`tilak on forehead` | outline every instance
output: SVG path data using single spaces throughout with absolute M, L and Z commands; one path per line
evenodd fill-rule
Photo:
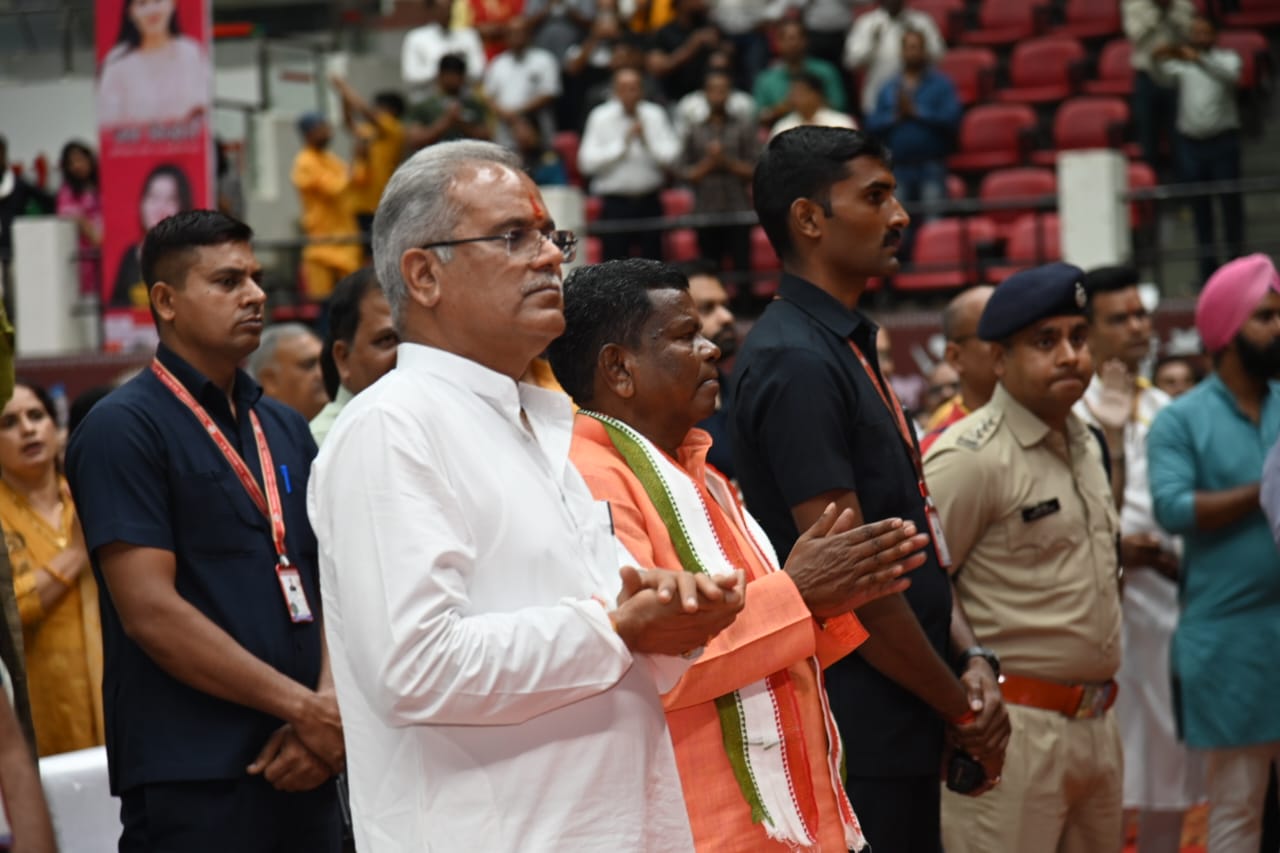
M 538 194 L 535 190 L 528 191 L 528 199 L 530 203 L 533 218 L 536 222 L 546 216 L 546 210 L 541 201 Z

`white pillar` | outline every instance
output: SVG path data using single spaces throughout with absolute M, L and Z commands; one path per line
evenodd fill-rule
M 1061 152 L 1058 157 L 1057 169 L 1062 254 L 1065 261 L 1087 270 L 1094 267 L 1130 262 L 1133 258 L 1128 204 L 1120 196 L 1127 188 L 1127 162 L 1121 152 L 1110 149 Z
M 79 284 L 76 254 L 78 249 L 76 225 L 72 221 L 51 216 L 19 217 L 14 221 L 13 234 L 14 249 L 13 272 L 16 348 L 18 357 L 57 355 L 96 349 L 96 322 L 87 322 L 80 309 Z
M 579 237 L 577 257 L 573 262 L 564 266 L 566 274 L 569 270 L 585 263 L 585 196 L 580 188 L 569 186 L 545 186 L 539 188 L 548 210 L 549 215 L 559 229 L 573 230 Z

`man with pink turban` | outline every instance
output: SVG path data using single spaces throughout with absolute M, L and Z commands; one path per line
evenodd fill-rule
M 1214 372 L 1199 386 L 1175 400 L 1156 417 L 1148 437 L 1149 470 L 1155 517 L 1166 530 L 1184 536 L 1185 554 L 1180 584 L 1182 613 L 1171 647 L 1173 691 L 1182 736 L 1190 747 L 1207 750 L 1210 809 L 1208 849 L 1217 853 L 1258 850 L 1269 768 L 1280 756 L 1280 681 L 1274 670 L 1280 643 L 1280 556 L 1260 507 L 1260 480 L 1265 458 L 1280 434 L 1280 384 L 1271 380 L 1280 373 L 1280 276 L 1270 258 L 1256 254 L 1229 262 L 1211 276 L 1197 301 L 1196 322 L 1205 348 L 1214 361 Z

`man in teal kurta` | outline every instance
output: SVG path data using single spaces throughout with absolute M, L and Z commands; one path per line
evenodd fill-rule
M 1259 504 L 1259 483 L 1265 458 L 1280 434 L 1280 383 L 1269 380 L 1280 373 L 1280 277 L 1268 257 L 1255 255 L 1228 263 L 1212 276 L 1199 297 L 1195 318 L 1205 347 L 1214 359 L 1215 372 L 1199 386 L 1173 402 L 1156 417 L 1147 439 L 1150 479 L 1156 519 L 1166 530 L 1184 535 L 1185 559 L 1180 585 L 1181 617 L 1171 648 L 1175 698 L 1183 737 L 1189 746 L 1208 750 L 1210 812 L 1208 848 L 1215 851 L 1258 850 L 1269 767 L 1280 755 L 1280 557 Z
M 753 92 L 759 111 L 759 119 L 767 128 L 793 109 L 789 101 L 790 86 L 794 77 L 803 73 L 812 74 L 822 81 L 826 105 L 833 109 L 844 113 L 847 100 L 844 84 L 838 69 L 829 62 L 807 55 L 807 41 L 803 24 L 797 20 L 785 20 L 778 25 L 777 34 L 778 59 L 756 77 Z

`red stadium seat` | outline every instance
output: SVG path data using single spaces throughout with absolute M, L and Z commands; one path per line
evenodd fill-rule
M 1242 58 L 1242 68 L 1239 87 L 1242 91 L 1251 91 L 1259 88 L 1262 78 L 1261 67 L 1268 62 L 1269 50 L 1267 40 L 1261 33 L 1254 30 L 1224 30 L 1218 34 L 1217 43 L 1219 47 L 1236 51 Z
M 1227 14 L 1225 18 L 1226 25 L 1233 28 L 1264 28 L 1280 26 L 1280 5 L 1274 0 L 1239 0 L 1239 10 Z
M 1139 156 L 1137 146 L 1124 143 L 1124 133 L 1130 117 L 1128 105 L 1123 99 L 1085 96 L 1068 100 L 1059 107 L 1053 122 L 1053 150 L 1033 152 L 1031 160 L 1037 165 L 1054 166 L 1060 151 L 1096 148 L 1114 148 L 1122 150 L 1129 156 Z
M 1057 180 L 1053 169 L 1027 167 L 996 170 L 987 174 L 982 181 L 978 193 L 979 200 L 990 201 L 1048 196 L 1057 196 Z M 993 209 L 985 211 L 985 215 L 1004 230 L 1026 214 L 1037 212 L 1035 207 Z
M 1004 46 L 1039 34 L 1042 25 L 1043 7 L 1029 0 L 982 0 L 978 13 L 979 28 L 963 32 L 959 39 L 960 43 L 975 46 Z
M 1021 165 L 1026 155 L 1026 136 L 1035 130 L 1037 122 L 1034 110 L 1029 106 L 1022 104 L 982 104 L 969 109 L 962 118 L 958 136 L 957 152 L 947 159 L 950 169 L 962 172 L 980 172 L 992 169 Z
M 1007 259 L 1004 263 L 988 268 L 985 276 L 988 280 L 998 283 L 1018 271 L 1042 264 L 1061 259 L 1060 236 L 1060 222 L 1057 214 L 1033 215 L 1022 216 L 1010 229 L 1005 254 Z
M 912 263 L 892 280 L 896 291 L 911 291 L 953 289 L 977 283 L 978 277 L 977 249 L 980 244 L 993 242 L 996 238 L 995 226 L 986 217 L 976 216 L 938 219 L 921 225 L 915 236 Z
M 967 186 L 964 180 L 959 176 L 952 174 L 948 174 L 946 181 L 946 189 L 948 199 L 962 199 L 967 198 L 968 194 Z
M 597 237 L 587 237 L 585 241 L 585 250 L 584 255 L 585 263 L 589 265 L 600 264 L 603 260 L 603 247 L 601 238 Z
M 1133 90 L 1133 69 L 1131 64 L 1132 44 L 1127 38 L 1120 38 L 1107 43 L 1102 50 L 1098 63 L 1098 78 L 1084 83 L 1084 93 L 1095 95 L 1129 97 Z
M 965 0 L 912 0 L 910 5 L 913 10 L 923 12 L 931 16 L 944 42 L 950 42 L 962 22 Z
M 998 92 L 998 100 L 1008 103 L 1046 104 L 1063 100 L 1075 93 L 1079 86 L 1079 68 L 1086 56 L 1084 46 L 1077 39 L 1058 36 L 1050 36 L 1021 42 L 1015 46 L 1009 64 L 1010 87 Z
M 1064 10 L 1064 24 L 1052 30 L 1053 33 L 1084 39 L 1100 38 L 1120 34 L 1122 30 L 1120 4 L 1114 0 L 1067 0 Z
M 573 131 L 562 131 L 555 134 L 552 141 L 552 146 L 562 159 L 571 184 L 582 186 L 582 178 L 578 169 L 577 158 L 580 141 L 579 134 Z
M 949 77 L 955 86 L 960 103 L 967 107 L 979 101 L 986 100 L 994 86 L 995 73 L 998 63 L 996 56 L 990 49 L 978 47 L 957 47 L 948 50 L 946 54 L 938 60 L 936 67 L 939 71 Z
M 776 293 L 778 285 L 777 273 L 781 270 L 781 265 L 777 256 L 762 227 L 757 225 L 752 227 L 751 232 L 750 264 L 752 270 L 756 275 L 752 280 L 750 288 L 752 294 L 757 298 L 766 299 L 772 298 Z
M 661 200 L 664 216 L 673 217 L 686 216 L 693 212 L 695 202 L 693 194 L 690 190 L 683 188 L 669 188 L 661 191 Z
M 673 263 L 692 260 L 700 256 L 696 233 L 693 229 L 685 228 L 679 228 L 668 231 L 664 234 L 665 254 L 667 261 Z
M 1147 163 L 1130 161 L 1127 168 L 1129 189 L 1151 188 L 1157 185 L 1157 179 L 1154 171 Z M 1150 201 L 1131 202 L 1130 209 L 1131 227 L 1136 229 L 1145 227 L 1154 221 L 1154 203 Z
M 586 222 L 590 223 L 598 221 L 601 215 L 603 204 L 603 198 L 599 196 L 586 196 L 584 213 Z

